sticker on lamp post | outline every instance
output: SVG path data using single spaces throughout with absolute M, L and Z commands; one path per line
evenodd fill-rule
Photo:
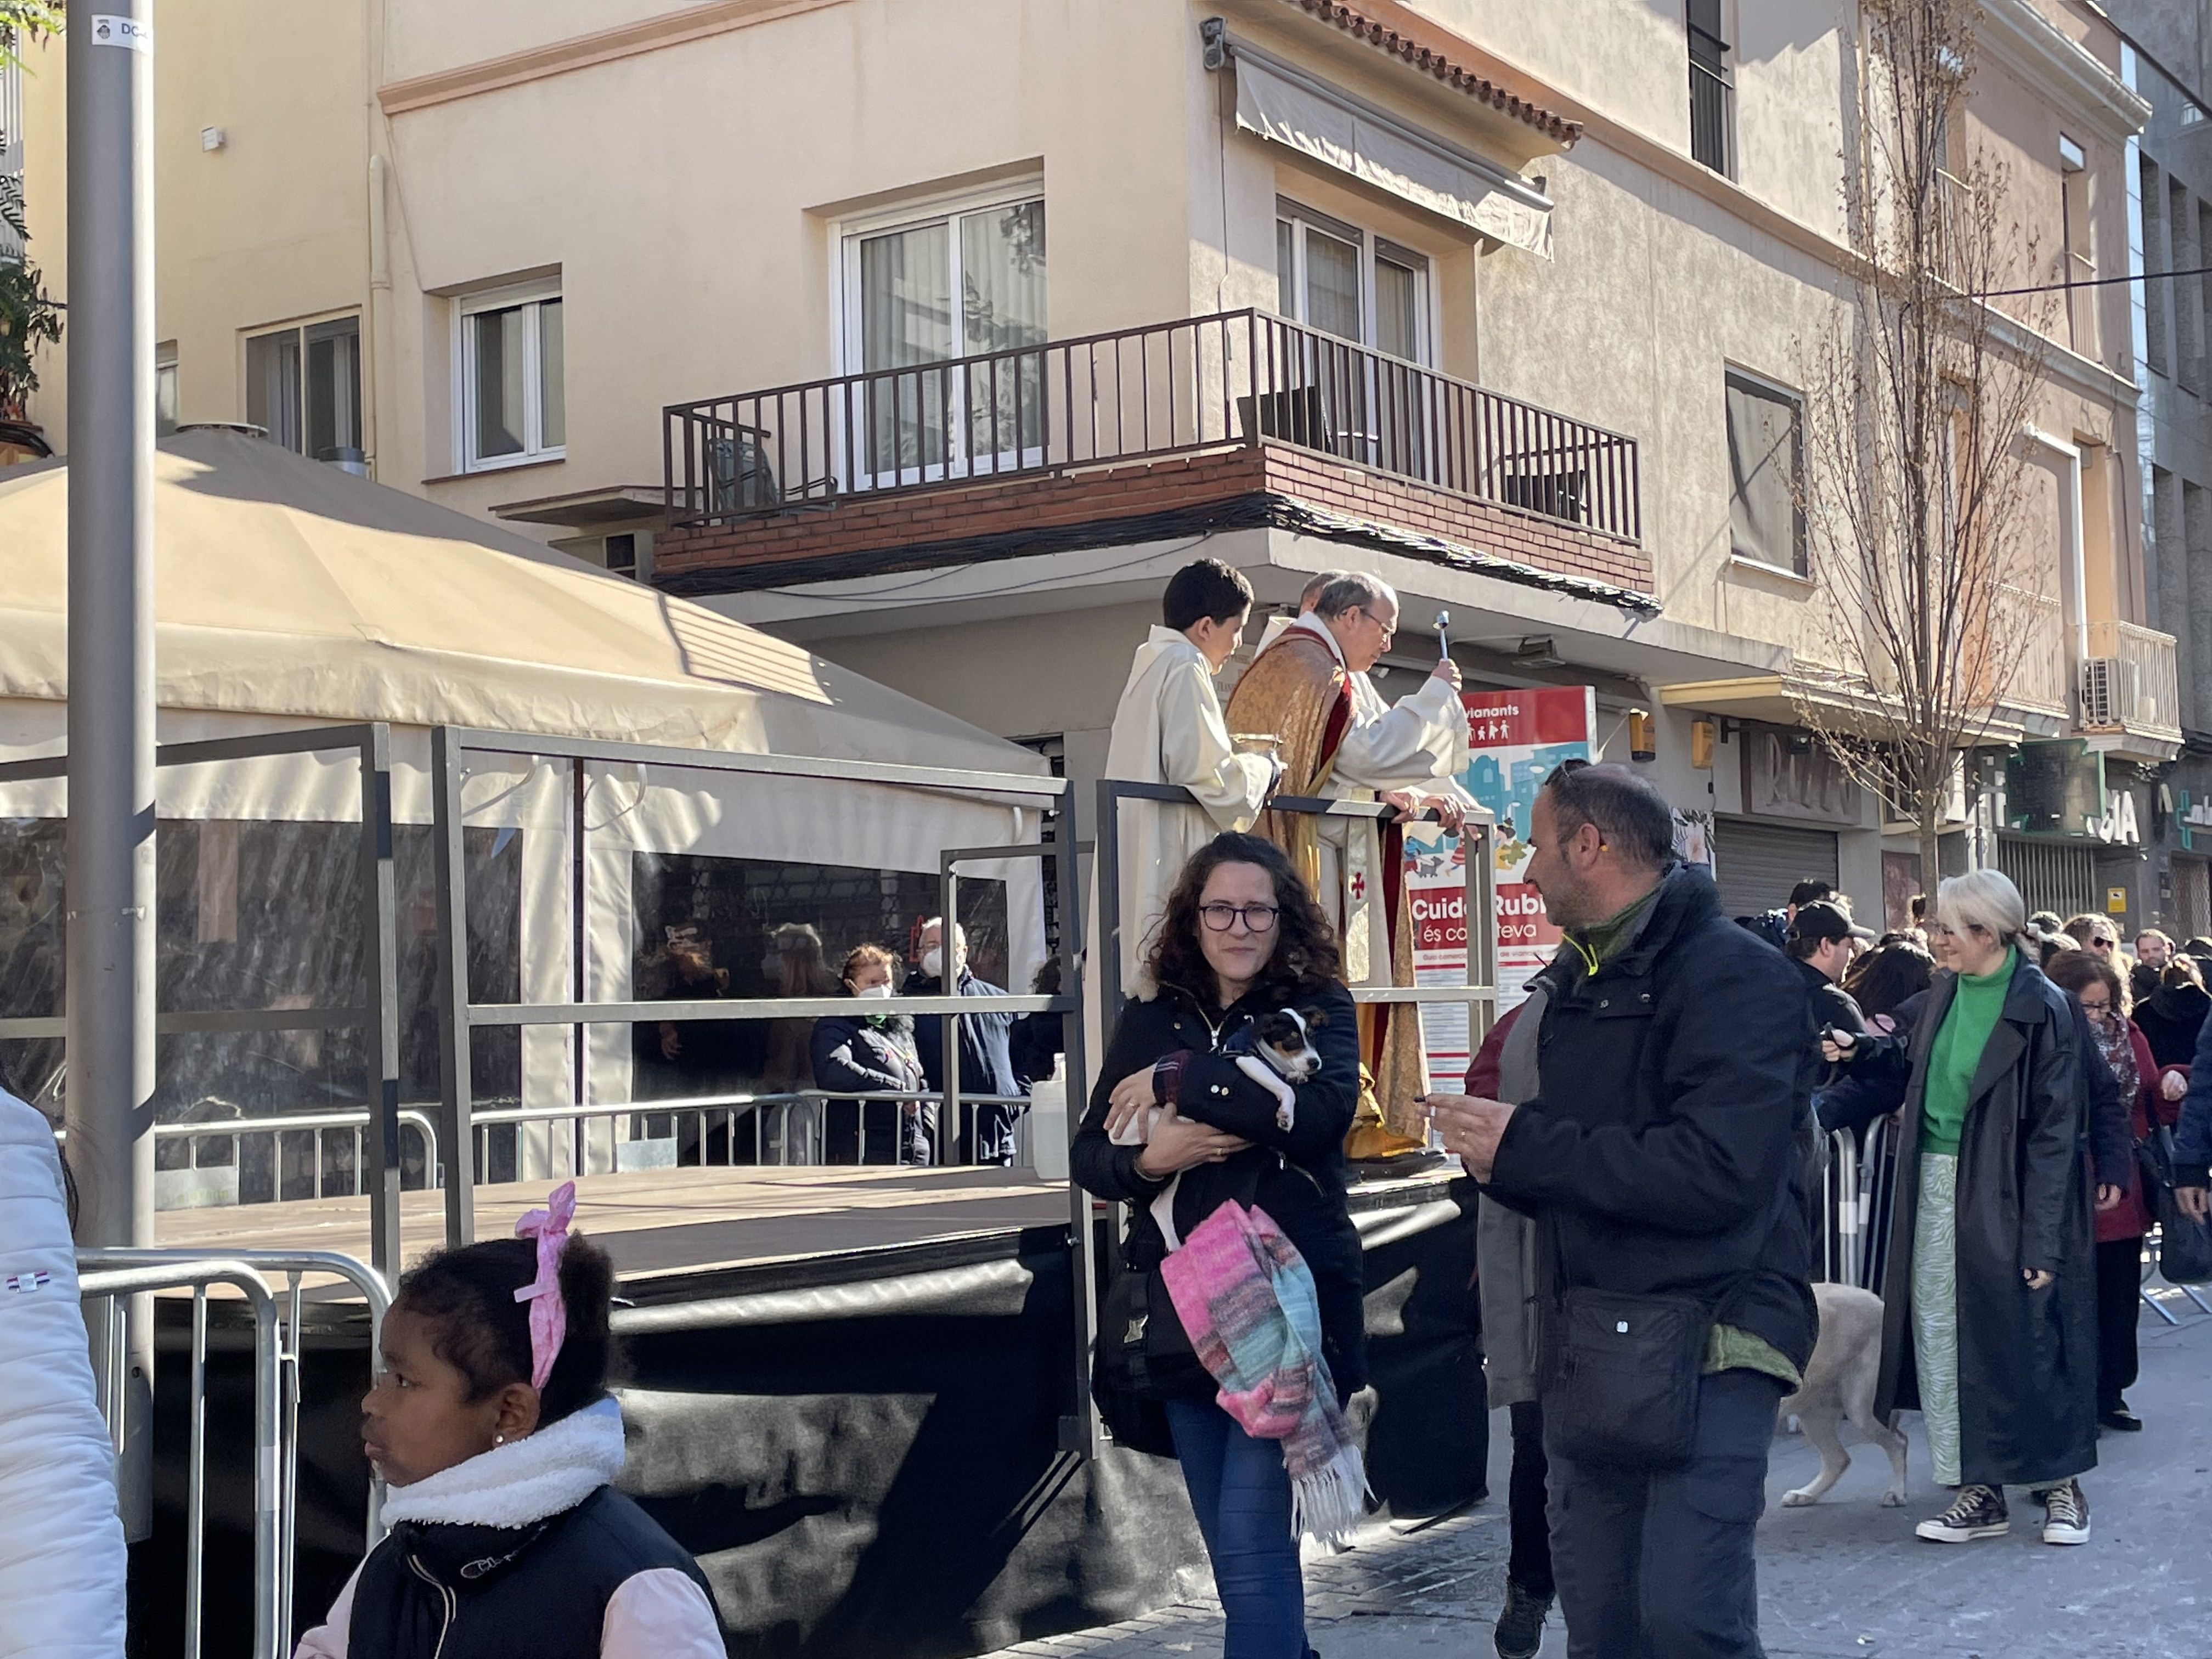
M 111 15 L 94 15 L 90 21 L 90 37 L 94 44 L 118 47 L 142 52 L 151 52 L 153 44 L 150 23 L 136 17 Z

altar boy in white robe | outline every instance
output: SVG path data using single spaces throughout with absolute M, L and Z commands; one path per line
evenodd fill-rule
M 1173 884 L 1188 859 L 1221 831 L 1251 830 L 1280 769 L 1268 752 L 1240 752 L 1225 726 L 1212 679 L 1239 646 L 1254 595 L 1243 574 L 1211 557 L 1187 566 L 1171 577 L 1162 596 L 1162 619 L 1135 653 L 1112 727 L 1104 777 L 1127 781 L 1182 786 L 1197 799 L 1197 806 L 1122 802 L 1119 814 L 1121 969 L 1122 994 L 1147 997 L 1155 990 L 1144 963 Z M 1085 1006 L 1093 1057 L 1106 1025 L 1097 994 L 1104 976 L 1094 965 Z M 1103 960 L 1095 880 L 1088 937 L 1093 964 Z

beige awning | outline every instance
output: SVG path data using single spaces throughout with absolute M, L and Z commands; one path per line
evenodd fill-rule
M 1550 204 L 1535 187 L 1509 170 L 1492 165 L 1240 45 L 1234 49 L 1238 126 L 1496 240 L 1550 258 Z
M 555 551 L 520 535 L 234 431 L 202 428 L 162 441 L 155 456 L 156 701 L 161 708 L 425 726 L 441 725 L 681 746 L 1032 774 L 1047 769 L 1039 757 L 788 642 Z M 59 459 L 0 473 L 0 699 L 66 700 L 67 467 Z

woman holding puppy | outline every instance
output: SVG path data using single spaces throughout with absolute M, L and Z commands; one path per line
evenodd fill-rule
M 1125 1004 L 1071 1154 L 1073 1179 L 1093 1194 L 1131 1206 L 1126 1263 L 1139 1272 L 1160 1263 L 1171 1247 L 1163 1221 L 1182 1240 L 1231 1200 L 1265 1213 L 1304 1260 L 1318 1304 L 1322 1358 L 1335 1395 L 1328 1416 L 1365 1385 L 1361 1246 L 1346 1210 L 1344 1152 L 1360 1084 L 1356 1016 L 1331 928 L 1284 854 L 1263 838 L 1234 833 L 1220 835 L 1188 860 L 1171 891 L 1149 963 L 1153 995 Z M 1306 1659 L 1307 1648 L 1287 1442 L 1253 1437 L 1217 1400 L 1213 1380 L 1198 1376 L 1186 1396 L 1164 1400 L 1169 1430 L 1212 1561 L 1226 1619 L 1224 1659 Z M 1301 1081 L 1274 1074 L 1249 1049 L 1255 1030 L 1286 1009 L 1299 1015 L 1316 1066 Z
M 1923 1540 L 1957 1544 L 2008 1532 L 2005 1486 L 2026 1486 L 2045 1507 L 2044 1542 L 2081 1545 L 2089 1539 L 2089 1511 L 2077 1477 L 2096 1463 L 2097 1297 L 2090 1170 L 2082 1152 L 2088 1123 L 2082 1019 L 2068 996 L 2035 965 L 2024 901 L 2002 873 L 1987 868 L 1942 882 L 1930 936 L 1943 940 L 1950 972 L 1936 978 L 1906 1046 L 1866 1038 L 1856 1066 L 1905 1069 L 1895 1204 L 1884 1288 L 1885 1328 L 1876 1414 L 1918 1407 L 1936 1482 L 1958 1489 L 1954 1504 L 1915 1529 Z

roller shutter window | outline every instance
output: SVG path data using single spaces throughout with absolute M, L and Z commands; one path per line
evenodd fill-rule
M 2063 919 L 2081 914 L 2102 914 L 2102 894 L 2097 873 L 2095 848 L 2088 845 L 2004 836 L 1999 837 L 1997 866 L 2019 888 L 2030 914 L 2048 909 Z
M 2179 939 L 2212 935 L 2212 877 L 2203 859 L 2177 856 L 2172 860 L 2173 894 L 2172 931 Z
M 1723 910 L 1730 917 L 1749 915 L 1785 905 L 1791 889 L 1800 881 L 1814 878 L 1836 883 L 1838 873 L 1838 836 L 1832 831 L 1790 827 L 1723 817 L 1716 820 L 1716 878 Z

